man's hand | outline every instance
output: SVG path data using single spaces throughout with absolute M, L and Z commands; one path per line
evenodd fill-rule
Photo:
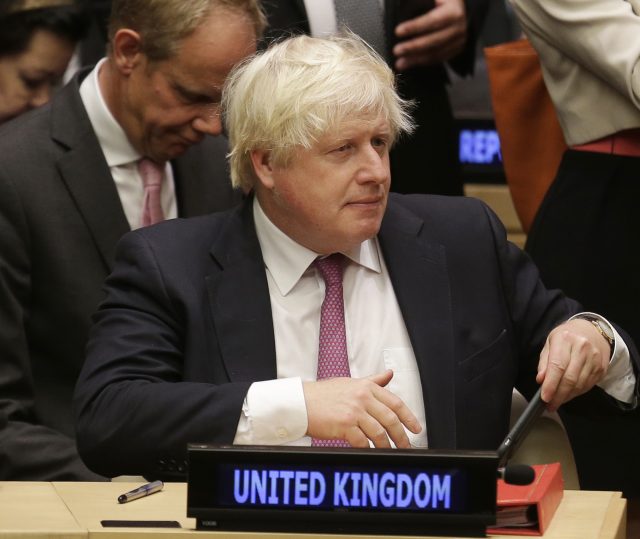
M 393 53 L 396 57 L 395 67 L 399 72 L 417 66 L 425 66 L 446 61 L 455 56 L 463 50 L 467 39 L 467 21 L 464 0 L 435 0 L 435 7 L 423 15 L 403 22 L 396 27 L 395 32 L 397 36 L 403 40 L 394 47 Z
M 393 377 L 393 371 L 388 371 L 365 378 L 336 378 L 303 384 L 308 420 L 308 435 L 314 438 L 346 440 L 353 447 L 369 447 L 369 439 L 378 447 L 391 448 L 389 437 L 398 448 L 410 448 L 410 443 L 403 426 L 417 434 L 422 430 L 417 419 L 400 398 L 384 388 Z
M 542 400 L 548 403 L 548 409 L 553 412 L 562 404 L 589 390 L 604 377 L 607 371 L 610 359 L 610 347 L 608 342 L 589 321 L 581 319 L 574 319 L 555 328 L 549 335 L 541 353 L 538 367 L 537 382 L 542 384 Z

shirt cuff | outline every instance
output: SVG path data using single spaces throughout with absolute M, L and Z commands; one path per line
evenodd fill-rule
M 597 386 L 604 390 L 607 394 L 619 401 L 624 403 L 631 404 L 635 403 L 635 391 L 636 379 L 631 361 L 629 350 L 626 344 L 613 325 L 607 319 L 596 313 L 588 312 L 584 312 L 573 316 L 569 320 L 575 319 L 585 315 L 596 318 L 610 327 L 614 336 L 614 343 L 613 352 L 607 372 L 603 379 L 598 382 Z
M 288 444 L 305 436 L 308 426 L 306 406 L 301 378 L 296 377 L 257 382 L 253 383 L 250 387 L 244 401 L 241 415 L 234 440 L 234 444 L 241 445 L 277 445 Z

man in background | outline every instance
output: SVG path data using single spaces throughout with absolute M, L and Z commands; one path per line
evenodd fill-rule
M 187 443 L 389 446 L 443 449 L 496 449 L 508 430 L 513 386 L 529 398 L 542 383 L 542 397 L 552 410 L 597 384 L 617 400 L 636 405 L 635 376 L 626 343 L 608 322 L 541 284 L 536 268 L 520 250 L 507 242 L 500 221 L 478 200 L 459 197 L 390 194 L 389 151 L 400 134 L 412 128 L 407 105 L 395 92 L 393 72 L 356 37 L 321 39 L 301 36 L 273 45 L 229 76 L 223 99 L 233 182 L 251 195 L 238 208 L 199 218 L 168 222 L 129 233 L 120 242 L 113 272 L 106 282 L 107 296 L 95 317 L 86 360 L 75 391 L 79 452 L 92 469 L 106 475 L 137 474 L 162 478 L 184 478 Z
M 343 26 L 347 26 L 366 41 L 384 58 L 397 74 L 400 95 L 415 102 L 412 114 L 416 127 L 412 134 L 407 134 L 399 141 L 391 155 L 392 191 L 403 193 L 425 193 L 449 195 L 463 195 L 463 183 L 458 157 L 455 127 L 446 87 L 448 80 L 446 66 L 462 77 L 473 73 L 476 45 L 489 4 L 488 0 L 345 0 L 272 0 L 264 3 L 269 25 L 266 35 L 266 41 L 292 33 L 304 33 L 319 37 L 334 33 Z
M 116 242 L 125 232 L 165 219 L 203 214 L 233 206 L 240 197 L 230 187 L 225 163 L 226 141 L 221 136 L 219 109 L 222 86 L 231 67 L 254 50 L 265 23 L 257 0 L 114 0 L 110 19 L 108 56 L 89 73 L 80 73 L 50 104 L 7 125 L 0 131 L 0 394 L 0 412 L 8 421 L 0 433 L 0 479 L 77 480 L 98 478 L 83 465 L 77 454 L 71 411 L 72 391 L 82 363 L 91 314 L 102 297 L 102 284 L 112 267 Z

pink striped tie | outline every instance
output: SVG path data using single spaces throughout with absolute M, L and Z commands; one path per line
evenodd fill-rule
M 318 259 L 314 262 L 325 282 L 325 297 L 322 304 L 321 313 L 317 375 L 317 380 L 338 377 L 351 377 L 347 350 L 344 311 L 343 288 L 342 283 L 344 258 L 342 254 L 337 253 L 325 258 Z M 313 438 L 311 446 L 322 447 L 349 447 L 349 443 L 344 440 L 327 440 Z
M 161 194 L 162 182 L 164 174 L 164 167 L 159 165 L 147 158 L 142 158 L 138 163 L 138 168 L 143 182 L 144 190 L 143 207 L 141 223 L 142 226 L 148 226 L 162 221 L 165 219 L 162 208 L 161 201 Z

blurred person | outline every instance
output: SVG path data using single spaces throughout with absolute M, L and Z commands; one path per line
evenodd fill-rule
M 165 219 L 204 214 L 233 206 L 240 197 L 230 186 L 226 164 L 227 142 L 221 135 L 219 105 L 223 82 L 232 66 L 254 51 L 265 21 L 257 0 L 115 0 L 111 12 L 108 55 L 93 70 L 81 72 L 46 105 L 0 127 L 0 379 L 0 412 L 9 422 L 0 432 L 0 479 L 43 480 L 82 480 L 98 478 L 82 464 L 76 449 L 71 409 L 72 391 L 81 366 L 92 313 L 103 296 L 102 284 L 112 267 L 116 242 L 127 231 Z
M 3 0 L 0 10 L 0 124 L 49 101 L 53 90 L 61 80 L 73 53 L 76 44 L 84 35 L 88 17 L 79 4 L 73 0 Z
M 542 383 L 542 396 L 551 410 L 598 384 L 616 401 L 636 406 L 637 353 L 609 323 L 558 292 L 544 288 L 530 259 L 508 241 L 497 217 L 481 201 L 459 197 L 390 194 L 389 151 L 401 133 L 412 129 L 409 107 L 395 92 L 393 72 L 360 40 L 352 36 L 321 39 L 301 36 L 277 43 L 236 69 L 229 77 L 223 95 L 223 114 L 231 148 L 230 159 L 233 183 L 251 194 L 238 208 L 208 216 L 171 221 L 125 234 L 119 245 L 114 269 L 106 283 L 107 296 L 94 318 L 87 355 L 75 392 L 79 452 L 90 468 L 105 475 L 134 474 L 163 478 L 185 478 L 187 442 L 200 443 L 382 447 L 495 450 L 507 433 L 514 384 L 529 398 Z
M 453 114 L 447 93 L 448 69 L 461 76 L 472 75 L 474 66 L 476 47 L 490 0 L 359 0 L 273 0 L 264 3 L 269 25 L 265 42 L 292 33 L 303 33 L 318 37 L 334 33 L 345 25 L 358 34 L 381 54 L 398 75 L 399 92 L 405 98 L 416 102 L 412 114 L 416 127 L 411 134 L 406 134 L 398 143 L 391 154 L 392 191 L 404 193 L 425 193 L 451 195 L 463 195 L 463 180 L 458 159 L 458 146 Z
M 556 176 L 537 213 L 526 244 L 526 249 L 540 269 L 542 280 L 547 286 L 560 288 L 590 309 L 611 317 L 623 326 L 635 340 L 640 339 L 640 320 L 637 305 L 640 300 L 640 259 L 635 251 L 640 238 L 640 220 L 637 215 L 640 185 L 640 0 L 510 0 L 521 26 L 539 55 L 545 82 L 555 107 L 568 149 L 564 155 Z M 622 490 L 627 497 L 640 499 L 640 468 L 636 465 L 640 447 L 640 414 L 601 406 L 607 396 L 599 392 L 593 392 L 575 400 L 563 410 L 562 417 L 573 446 L 582 489 Z

